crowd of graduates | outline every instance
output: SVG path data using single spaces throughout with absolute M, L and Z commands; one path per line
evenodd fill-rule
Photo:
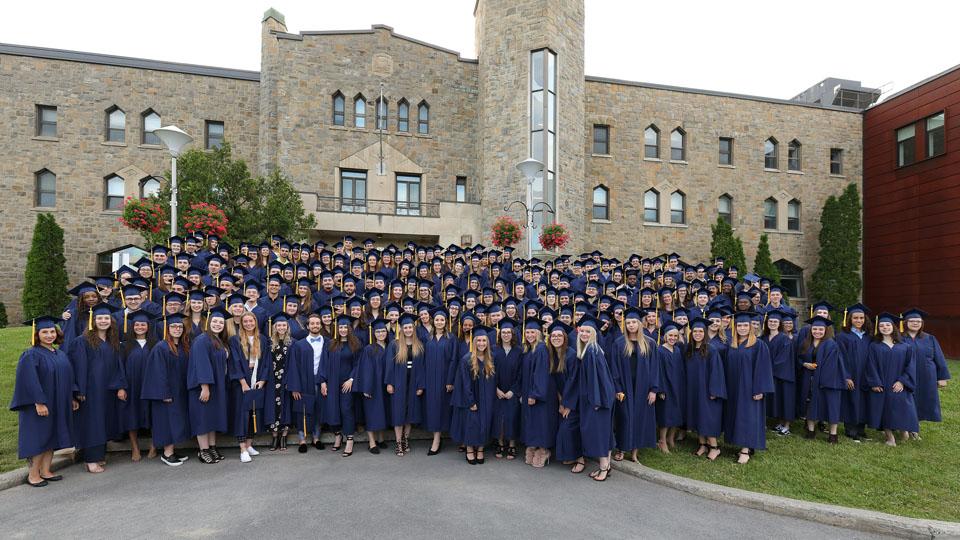
M 153 247 L 146 257 L 107 276 L 92 276 L 69 291 L 74 298 L 62 313 L 32 319 L 32 344 L 20 357 L 11 409 L 19 412 L 19 457 L 29 459 L 28 484 L 39 487 L 62 478 L 50 470 L 54 450 L 75 447 L 90 473 L 104 472 L 107 441 L 129 439 L 133 460 L 141 460 L 138 434 L 150 430 L 149 454 L 176 468 L 189 459 L 177 449 L 195 440 L 198 462 L 211 465 L 225 459 L 216 442 L 222 433 L 236 439 L 244 464 L 261 453 L 251 443 L 259 433 L 272 437 L 269 452 L 285 452 L 291 435 L 300 453 L 323 448 L 321 429 L 334 433 L 333 450 L 351 457 L 357 431 L 366 430 L 368 451 L 379 455 L 391 430 L 393 453 L 407 455 L 412 426 L 433 434 L 427 455 L 440 453 L 446 433 L 473 466 L 490 457 L 514 461 L 522 450 L 524 462 L 538 468 L 558 460 L 580 474 L 590 457 L 600 464 L 589 476 L 601 482 L 610 476 L 610 460 L 636 459 L 640 447 L 676 451 L 678 441 L 696 436 L 696 455 L 715 461 L 724 441 L 742 465 L 766 445 L 767 431 L 786 437 L 797 419 L 806 439 L 825 431 L 829 443 L 837 443 L 840 423 L 847 438 L 859 442 L 867 437 L 866 426 L 881 432 L 886 445 L 920 437 L 920 421 L 941 421 L 938 391 L 951 376 L 936 338 L 923 330 L 924 311 L 873 314 L 862 304 L 836 308 L 821 301 L 798 313 L 777 283 L 714 260 L 709 264 L 686 265 L 676 253 L 647 259 L 633 253 L 624 262 L 596 251 L 549 261 L 515 259 L 510 248 L 418 246 L 376 248 L 371 238 L 356 246 L 351 236 L 333 245 L 289 243 L 278 235 L 261 244 L 226 245 L 215 236 L 192 233 Z

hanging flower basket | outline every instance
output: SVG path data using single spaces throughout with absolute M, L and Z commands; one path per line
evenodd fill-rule
M 491 232 L 491 240 L 495 247 L 502 248 L 512 246 L 520 240 L 522 233 L 520 223 L 508 216 L 501 216 L 494 222 Z
M 156 197 L 143 198 L 127 197 L 122 208 L 122 214 L 118 219 L 121 224 L 130 229 L 139 233 L 145 240 L 149 244 L 157 243 L 157 240 L 166 236 L 166 228 L 168 224 L 167 211 L 166 207 Z
M 191 204 L 188 210 L 183 213 L 183 229 L 189 231 L 203 231 L 207 234 L 215 234 L 221 237 L 226 236 L 227 232 L 228 219 L 223 211 L 215 205 L 209 203 L 202 202 Z
M 570 235 L 566 228 L 561 224 L 553 223 L 543 227 L 542 231 L 539 237 L 539 243 L 544 249 L 549 251 L 563 249 L 568 243 L 570 239 Z

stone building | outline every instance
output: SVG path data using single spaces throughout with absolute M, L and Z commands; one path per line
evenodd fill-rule
M 68 267 L 72 281 L 110 265 L 112 254 L 139 241 L 117 222 L 121 198 L 151 193 L 169 167 L 169 156 L 149 130 L 176 123 L 207 148 L 229 139 L 238 155 L 260 173 L 277 166 L 291 179 L 319 224 L 310 238 L 336 238 L 348 232 L 378 238 L 381 245 L 406 239 L 434 243 L 488 243 L 489 224 L 504 212 L 525 219 L 518 199 L 545 211 L 533 215 L 536 222 L 561 221 L 573 231 L 571 253 L 596 248 L 617 256 L 678 251 L 691 262 L 709 257 L 710 226 L 720 214 L 731 219 L 751 261 L 760 235 L 765 232 L 794 297 L 801 298 L 817 257 L 818 218 L 823 201 L 852 182 L 861 184 L 862 117 L 858 109 L 586 76 L 584 72 L 584 4 L 582 0 L 478 0 L 475 7 L 476 59 L 401 35 L 380 24 L 368 30 L 289 33 L 283 15 L 270 8 L 262 20 L 261 72 L 254 72 L 14 45 L 0 45 L 0 116 L 6 121 L 0 144 L 12 158 L 0 161 L 0 180 L 6 194 L 0 240 L 0 298 L 16 315 L 22 281 L 21 255 L 28 245 L 36 212 L 53 212 L 66 231 Z M 531 156 L 544 163 L 544 171 L 529 185 L 515 164 Z

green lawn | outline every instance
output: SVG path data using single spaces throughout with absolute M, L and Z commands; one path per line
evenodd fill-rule
M 0 473 L 25 465 L 24 461 L 17 459 L 17 413 L 9 410 L 9 406 L 12 396 L 17 362 L 22 351 L 29 345 L 31 328 L 24 326 L 4 329 L 0 329 Z

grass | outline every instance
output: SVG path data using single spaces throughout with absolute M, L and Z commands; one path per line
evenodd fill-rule
M 840 445 L 828 445 L 822 433 L 816 441 L 805 440 L 796 434 L 783 438 L 769 434 L 767 451 L 757 453 L 747 466 L 738 466 L 733 460 L 736 449 L 724 446 L 724 453 L 715 463 L 691 456 L 693 446 L 687 441 L 675 453 L 664 455 L 655 450 L 643 450 L 640 454 L 640 463 L 656 469 L 717 484 L 793 498 L 867 509 L 920 518 L 960 521 L 960 505 L 955 504 L 960 485 L 960 382 L 954 379 L 941 394 L 944 423 L 923 423 L 921 441 L 911 441 L 890 449 L 881 443 L 882 434 L 869 431 L 872 441 L 856 444 L 842 436 Z M 17 360 L 29 339 L 29 327 L 0 329 L 0 472 L 23 466 L 25 462 L 17 459 L 17 414 L 7 409 L 11 398 Z M 951 374 L 960 375 L 960 361 L 949 361 Z M 801 433 L 800 423 L 794 423 L 794 433 Z

